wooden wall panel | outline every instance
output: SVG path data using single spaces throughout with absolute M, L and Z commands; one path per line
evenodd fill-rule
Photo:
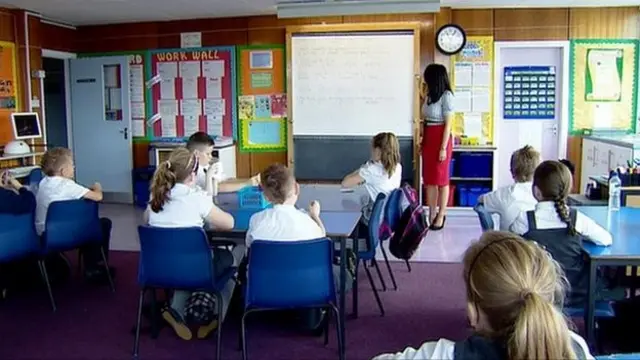
M 640 10 L 636 7 L 620 7 L 616 8 L 575 8 L 570 10 L 570 38 L 575 39 L 587 39 L 594 38 L 598 39 L 605 38 L 619 38 L 638 39 L 640 36 Z
M 40 22 L 40 31 L 43 35 L 41 41 L 41 47 L 44 49 L 75 53 L 76 51 L 76 45 L 77 41 L 76 36 L 77 31 L 73 29 Z
M 9 11 L 10 10 L 0 8 L 0 41 L 15 42 L 15 27 L 14 14 Z
M 493 36 L 494 20 L 494 11 L 491 9 L 478 9 L 464 10 L 453 10 L 452 15 L 451 22 L 461 26 L 469 36 Z
M 494 36 L 496 41 L 517 41 L 540 40 L 567 40 L 569 37 L 568 25 L 569 27 L 569 9 L 561 8 L 555 8 L 553 9 L 498 9 L 494 10 Z

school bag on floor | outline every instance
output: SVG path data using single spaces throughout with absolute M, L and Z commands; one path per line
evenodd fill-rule
M 400 208 L 401 216 L 394 229 L 389 244 L 389 250 L 396 258 L 405 260 L 410 259 L 428 232 L 428 226 L 424 210 L 418 199 L 418 194 L 410 185 L 406 184 L 401 187 L 402 195 L 397 204 Z

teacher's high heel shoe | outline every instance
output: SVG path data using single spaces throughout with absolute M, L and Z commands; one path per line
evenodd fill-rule
M 442 230 L 444 228 L 446 220 L 446 216 L 444 216 L 442 222 L 443 223 L 439 226 L 434 225 L 436 224 L 431 224 L 429 228 L 430 230 L 437 231 Z

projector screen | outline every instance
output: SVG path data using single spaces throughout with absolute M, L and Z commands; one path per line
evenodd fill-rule
M 413 32 L 397 32 L 318 33 L 294 34 L 291 40 L 291 83 L 293 135 L 312 135 L 369 136 L 386 130 L 401 136 L 412 136 L 414 96 L 414 64 L 415 54 Z

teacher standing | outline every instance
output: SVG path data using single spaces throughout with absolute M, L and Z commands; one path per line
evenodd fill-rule
M 439 64 L 430 64 L 425 70 L 423 76 L 425 86 L 421 112 L 423 124 L 422 131 L 422 171 L 423 181 L 426 186 L 427 202 L 429 208 L 430 230 L 440 230 L 444 227 L 446 219 L 446 213 L 449 196 L 449 185 L 450 167 L 453 145 L 451 134 L 452 121 L 454 112 L 454 98 L 446 68 Z

